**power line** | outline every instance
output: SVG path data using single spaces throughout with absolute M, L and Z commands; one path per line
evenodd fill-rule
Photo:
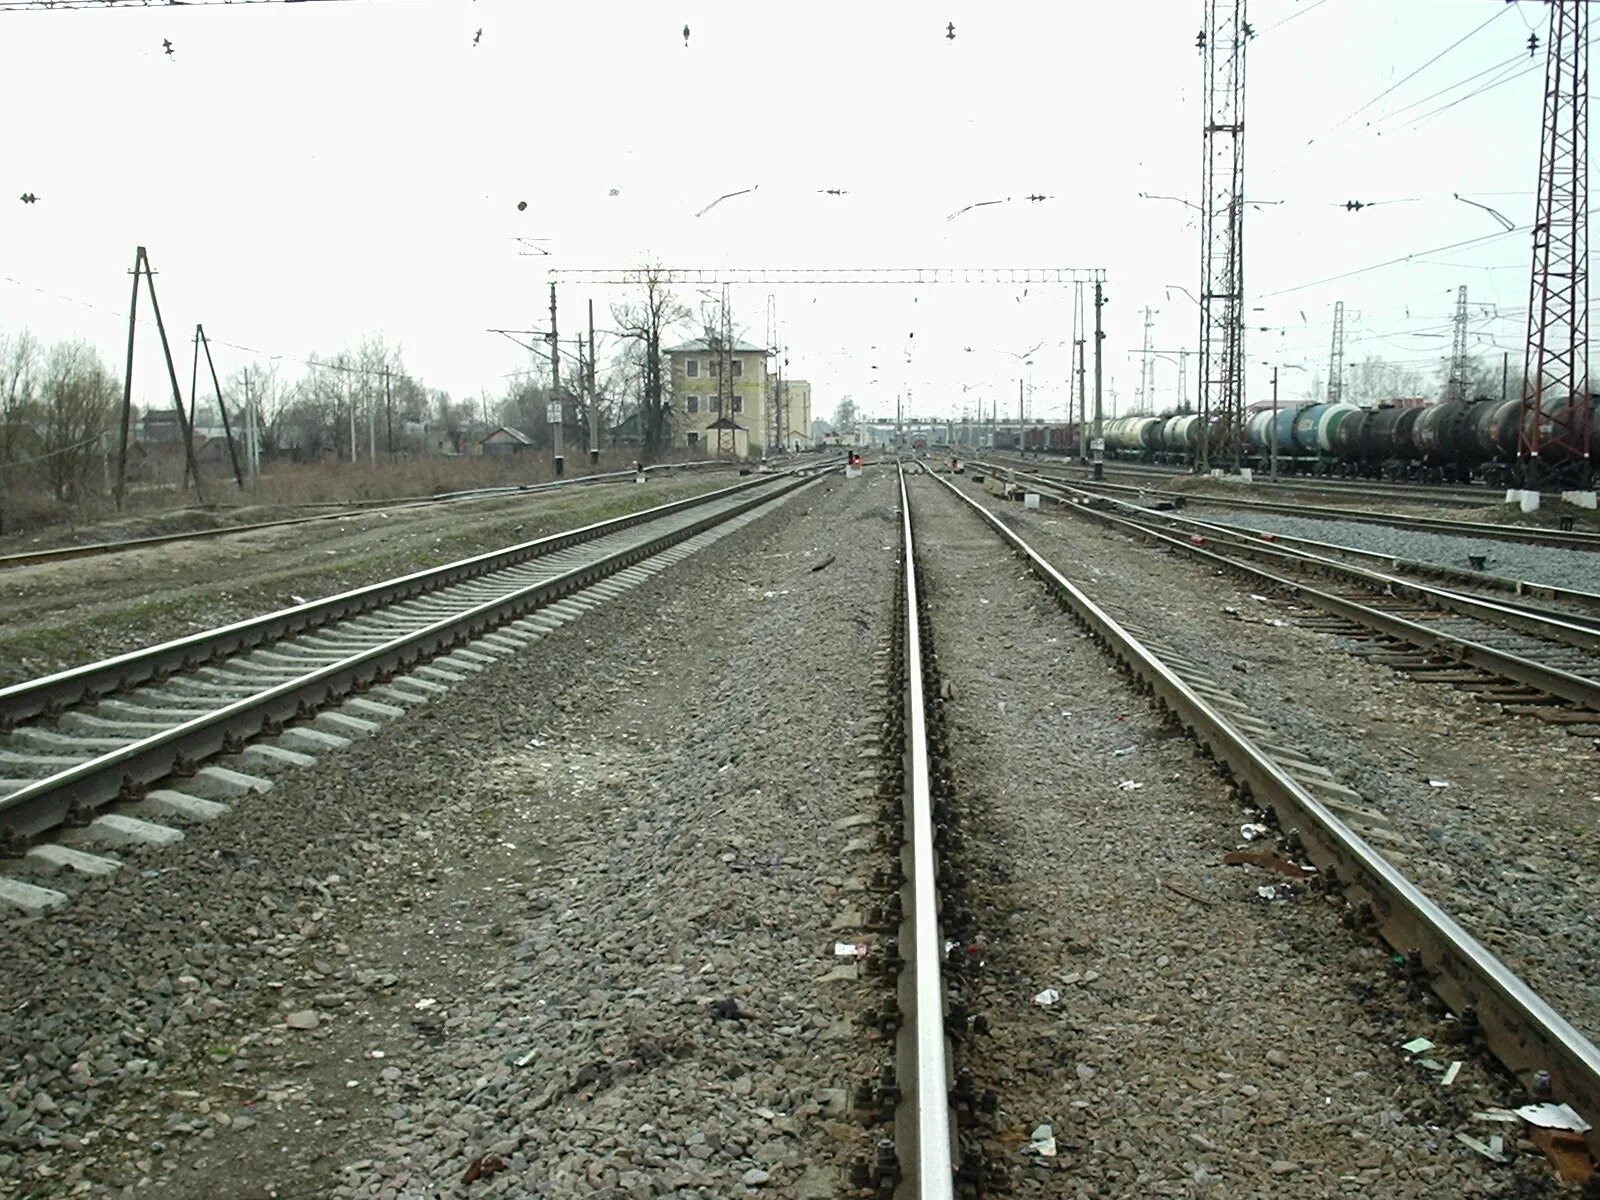
M 1280 28 L 1296 20 L 1324 4 L 1328 0 L 1313 0 L 1311 3 L 1269 26 L 1257 32 L 1256 37 Z
M 1254 298 L 1263 299 L 1290 294 L 1328 283 L 1339 281 L 1386 267 L 1412 261 L 1422 255 L 1435 254 L 1498 240 L 1516 233 L 1525 233 L 1531 231 L 1532 226 L 1520 226 L 1516 228 L 1410 253 L 1385 261 L 1320 279 L 1269 292 L 1260 293 Z
M 284 4 L 375 2 L 375 0 L 0 0 L 0 11 L 31 11 L 99 9 L 142 9 L 276 3 Z
M 1502 7 L 1480 24 L 1399 80 L 1343 118 L 1319 137 L 1336 130 L 1389 95 L 1433 65 L 1505 14 L 1507 7 Z

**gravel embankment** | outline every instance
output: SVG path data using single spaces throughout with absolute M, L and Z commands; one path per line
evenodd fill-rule
M 1485 569 L 1492 574 L 1590 592 L 1600 592 L 1600 555 L 1595 552 L 1520 544 L 1498 540 L 1407 530 L 1356 522 L 1262 514 L 1241 515 L 1235 511 L 1211 508 L 1192 502 L 1183 514 L 1219 524 L 1328 542 L 1383 554 L 1459 568 L 1470 567 L 1469 556 L 1483 555 L 1486 559 Z
M 1310 896 L 1264 900 L 1256 890 L 1286 881 L 1256 866 L 1225 866 L 1222 858 L 1240 845 L 1241 811 L 1190 743 L 1161 720 L 997 540 L 932 481 L 920 481 L 913 495 L 934 612 L 934 637 L 951 710 L 953 774 L 963 816 L 971 908 L 988 914 L 982 952 L 992 1041 L 961 1060 L 1000 1094 L 992 1152 L 1007 1163 L 1023 1196 L 1377 1197 L 1559 1195 L 1547 1163 L 1532 1154 L 1493 1166 L 1453 1140 L 1457 1129 L 1488 1137 L 1471 1112 L 1504 1102 L 1503 1081 L 1466 1052 L 1451 1053 L 1450 1024 L 1407 996 L 1381 947 L 1347 932 L 1333 910 Z M 1398 1046 L 1419 1034 L 1440 1043 L 1439 1054 L 1467 1059 L 1459 1078 L 1447 1089 Z M 1042 1124 L 1055 1136 L 1054 1159 L 1030 1154 L 1025 1147 Z M 1156 569 L 1120 549 L 1116 568 Z M 1096 574 L 1112 556 L 1096 550 L 1094 591 L 1112 582 Z M 1048 987 L 1060 994 L 1048 1008 L 1034 1001 Z
M 9 1012 L 0 1039 L 0 1186 L 21 1194 L 180 1198 L 660 1195 L 836 1195 L 836 1170 L 869 1133 L 843 1115 L 841 1101 L 878 1059 L 854 1017 L 876 993 L 865 981 L 836 980 L 832 945 L 862 897 L 860 814 L 873 811 L 857 739 L 874 739 L 884 702 L 869 686 L 870 662 L 886 631 L 895 535 L 891 475 L 872 471 L 862 481 L 823 480 L 758 522 L 343 752 L 329 757 L 171 848 L 138 856 L 114 881 L 82 888 L 69 908 L 34 924 L 15 923 L 0 949 Z
M 1600 799 L 1590 741 L 1530 717 L 1510 716 L 1454 687 L 1423 683 L 1345 652 L 1353 643 L 1296 625 L 1295 617 L 1316 610 L 1262 599 L 1251 585 L 1049 508 L 1031 514 L 1011 505 L 1004 510 L 1038 549 L 1092 596 L 1135 617 L 1152 630 L 1178 631 L 1188 652 L 1272 725 L 1286 744 L 1298 745 L 1392 822 L 1399 842 L 1376 842 L 1416 883 L 1592 1039 L 1600 1038 L 1600 983 L 1592 969 L 1600 950 L 1600 931 L 1588 915 L 1600 909 Z
M 8 569 L 0 573 L 0 609 L 6 616 L 0 635 L 0 686 L 148 645 L 326 595 L 725 486 L 738 479 L 731 471 L 653 478 L 645 485 L 604 485 L 572 492 L 486 498 L 432 507 L 374 511 L 337 520 L 148 548 L 104 557 Z

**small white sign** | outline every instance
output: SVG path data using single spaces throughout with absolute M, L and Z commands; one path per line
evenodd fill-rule
M 557 401 L 550 401 L 547 405 L 547 419 L 548 423 L 554 425 L 561 424 L 563 419 L 561 402 Z
M 1090 444 L 1091 451 L 1103 451 L 1105 447 L 1105 443 L 1103 438 L 1096 437 L 1091 439 Z

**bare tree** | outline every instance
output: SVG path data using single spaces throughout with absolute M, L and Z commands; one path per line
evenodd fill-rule
M 43 427 L 43 449 L 47 478 L 57 500 L 76 501 L 87 491 L 88 474 L 92 464 L 103 451 L 98 444 L 113 422 L 122 389 L 93 349 L 84 342 L 65 342 L 54 345 L 45 363 L 40 390 Z
M 16 335 L 0 334 L 0 469 L 8 469 L 21 460 L 37 454 L 37 418 L 36 379 L 39 365 L 40 345 L 31 333 L 25 330 Z
M 638 301 L 612 306 L 612 320 L 623 337 L 639 343 L 643 352 L 643 386 L 641 400 L 641 417 L 644 457 L 647 461 L 666 446 L 668 434 L 665 428 L 666 400 L 664 381 L 662 339 L 663 332 L 689 319 L 690 311 L 676 300 L 669 286 L 669 272 L 657 262 L 642 266 L 640 273 L 642 295 Z

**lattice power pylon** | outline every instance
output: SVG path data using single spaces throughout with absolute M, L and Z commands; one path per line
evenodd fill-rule
M 1588 3 L 1584 0 L 1551 0 L 1534 239 L 1522 414 L 1519 437 L 1519 465 L 1526 488 L 1557 479 L 1583 489 L 1592 488 L 1594 471 L 1589 442 L 1587 274 L 1587 53 Z
M 1239 460 L 1244 408 L 1243 285 L 1243 169 L 1246 44 L 1252 32 L 1246 21 L 1246 0 L 1205 0 L 1206 22 L 1197 42 L 1202 52 L 1205 100 L 1201 246 L 1200 363 L 1199 415 L 1202 432 L 1197 453 L 1197 468 L 1203 472 L 1213 464 L 1236 470 Z
M 1467 398 L 1467 328 L 1468 320 L 1467 287 L 1463 285 L 1458 288 L 1456 310 L 1453 322 L 1453 343 L 1450 364 L 1450 372 L 1446 398 L 1451 401 L 1464 402 Z
M 1335 304 L 1332 333 L 1327 391 L 1327 402 L 1331 404 L 1340 403 L 1342 395 L 1342 372 L 1344 352 L 1344 303 L 1340 301 Z

